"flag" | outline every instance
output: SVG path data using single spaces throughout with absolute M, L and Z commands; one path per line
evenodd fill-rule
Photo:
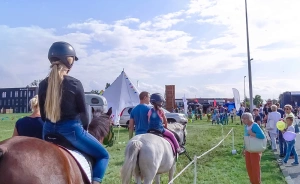
M 234 97 L 235 107 L 237 110 L 240 108 L 240 97 L 239 92 L 236 88 L 232 88 Z

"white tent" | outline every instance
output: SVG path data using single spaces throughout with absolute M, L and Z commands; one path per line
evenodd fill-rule
M 112 107 L 113 113 L 113 115 L 112 113 L 114 123 L 117 125 L 119 124 L 120 116 L 120 114 L 125 107 L 135 106 L 139 104 L 140 103 L 139 96 L 139 92 L 132 82 L 130 80 L 126 73 L 123 70 L 122 72 L 112 84 L 104 91 L 103 95 L 106 99 L 108 104 L 108 108 Z

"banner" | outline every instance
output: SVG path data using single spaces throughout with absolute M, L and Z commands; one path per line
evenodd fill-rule
M 235 107 L 237 111 L 240 109 L 240 104 L 241 106 L 240 101 L 240 97 L 239 92 L 236 88 L 232 88 L 234 97 Z
M 184 108 L 184 112 L 187 116 L 188 107 L 187 102 L 185 95 L 185 93 L 183 98 Z

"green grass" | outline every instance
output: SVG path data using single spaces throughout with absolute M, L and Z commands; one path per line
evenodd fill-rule
M 250 184 L 245 166 L 244 157 L 240 154 L 243 146 L 243 126 L 229 123 L 231 124 L 224 126 L 224 136 L 229 132 L 231 128 L 234 128 L 235 138 L 235 148 L 238 152 L 237 156 L 231 154 L 232 146 L 232 138 L 231 133 L 225 141 L 224 146 L 222 144 L 214 150 L 203 157 L 197 160 L 197 183 L 206 184 Z M 222 139 L 221 130 L 221 126 L 212 125 L 204 120 L 188 124 L 187 129 L 188 133 L 187 138 L 187 143 L 186 147 L 191 157 L 201 155 L 215 145 Z M 120 178 L 120 171 L 124 158 L 124 152 L 126 144 L 128 141 L 128 131 L 124 128 L 119 128 L 119 140 L 118 137 L 118 128 L 115 128 L 116 142 L 113 147 L 108 148 L 111 158 L 107 172 L 103 183 L 107 183 L 116 184 L 121 183 Z M 262 181 L 265 184 L 281 184 L 286 183 L 283 176 L 280 171 L 273 154 L 270 150 L 266 150 L 263 154 L 261 163 Z M 1 117 L 8 115 L 0 115 L 0 140 L 8 138 L 11 136 L 15 121 L 9 120 L 1 121 Z M 180 176 L 175 180 L 174 184 L 188 184 L 193 183 L 194 174 L 194 165 L 192 165 Z M 184 156 L 180 156 L 177 165 L 177 173 L 181 171 L 190 161 Z M 163 184 L 168 184 L 168 175 L 164 174 L 161 179 Z

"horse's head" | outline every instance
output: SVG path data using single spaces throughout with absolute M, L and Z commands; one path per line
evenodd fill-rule
M 180 139 L 180 145 L 185 145 L 186 141 L 187 130 L 186 129 L 186 125 L 183 125 L 179 123 L 169 123 L 168 125 L 168 129 L 169 129 L 177 133 Z
M 112 125 L 111 117 L 112 111 L 112 107 L 110 107 L 107 113 L 104 113 L 100 110 L 94 110 L 94 108 L 92 108 L 93 117 L 88 127 L 88 132 L 92 135 L 98 140 L 102 143 L 104 138 L 105 137 L 109 134 L 110 130 L 110 128 Z

